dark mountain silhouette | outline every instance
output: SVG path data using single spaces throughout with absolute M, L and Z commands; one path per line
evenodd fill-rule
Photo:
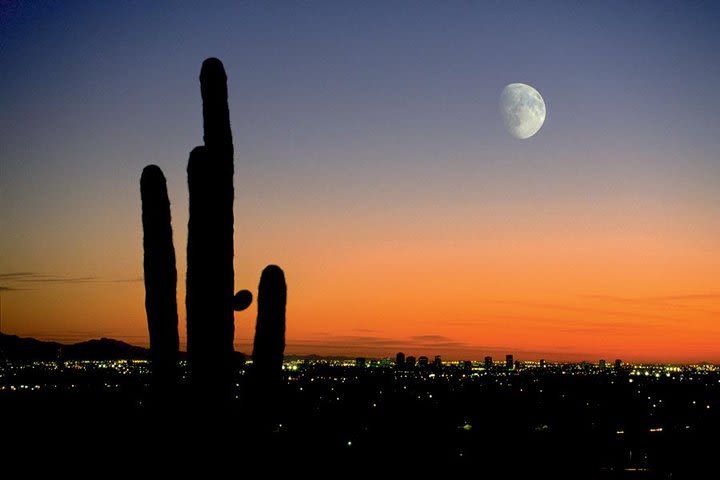
M 149 349 L 131 345 L 121 341 L 107 338 L 96 339 L 67 345 L 56 342 L 50 342 L 0 333 L 0 357 L 11 361 L 56 360 L 60 358 L 66 360 L 103 360 L 126 359 L 149 359 Z
M 25 338 L 14 335 L 9 335 L 0 333 L 0 358 L 16 361 L 45 360 L 56 360 L 63 345 L 59 343 L 42 341 L 32 338 Z
M 77 345 L 78 349 L 72 350 L 73 355 L 72 359 L 87 359 L 82 357 L 83 349 L 89 344 L 102 346 L 106 345 L 120 356 L 110 357 L 110 349 L 105 353 L 101 353 L 103 358 L 132 359 L 150 359 L 150 354 L 148 349 L 113 339 L 105 338 L 81 342 L 74 344 L 63 344 L 58 342 L 44 341 L 29 337 L 20 337 L 16 335 L 4 334 L 0 332 L 0 358 L 19 361 L 29 360 L 57 360 L 59 351 L 63 351 L 63 358 L 67 358 L 66 349 Z M 334 361 L 355 360 L 355 356 L 329 356 L 313 354 L 284 356 L 284 360 L 306 360 L 311 361 L 330 360 Z M 234 364 L 243 363 L 247 356 L 244 352 L 234 351 Z M 179 359 L 186 359 L 186 352 L 180 350 Z M 119 345 L 131 353 L 123 354 L 123 349 L 116 347 Z
M 149 350 L 145 348 L 131 345 L 121 341 L 107 338 L 101 338 L 78 343 L 67 346 L 62 349 L 63 359 L 101 360 L 128 359 L 149 359 Z
M 323 360 L 330 361 L 341 361 L 354 360 L 358 357 L 354 356 L 334 355 L 301 354 L 292 354 L 284 356 L 284 360 L 291 361 L 319 361 Z M 376 358 L 368 357 L 367 356 L 367 360 L 377 360 Z

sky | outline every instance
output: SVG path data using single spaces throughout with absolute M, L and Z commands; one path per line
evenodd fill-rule
M 186 165 L 190 149 L 202 143 L 202 115 L 198 75 L 203 59 L 218 56 L 226 67 L 235 151 L 235 287 L 256 291 L 262 267 L 274 263 L 284 268 L 288 284 L 287 353 L 391 356 L 396 352 L 461 359 L 513 353 L 517 359 L 720 362 L 720 155 L 720 3 L 712 1 L 467 1 L 435 2 L 393 1 L 23 2 L 0 0 L 0 330 L 4 333 L 70 342 L 105 336 L 146 346 L 139 180 L 143 166 L 157 163 L 167 176 L 179 273 L 178 292 L 181 344 L 185 342 L 184 276 L 187 227 Z M 548 109 L 545 124 L 535 136 L 520 141 L 506 131 L 497 105 L 504 85 L 527 82 L 541 93 Z M 250 352 L 256 309 L 235 313 L 235 349 Z

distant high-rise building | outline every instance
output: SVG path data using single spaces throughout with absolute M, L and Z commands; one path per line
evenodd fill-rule
M 539 363 L 541 368 L 544 368 L 545 366 L 545 361 L 546 360 L 542 359 L 541 358 Z
M 606 367 L 606 360 L 602 359 L 600 359 L 599 362 L 599 368 L 601 369 L 605 369 Z
M 363 357 L 357 357 L 356 360 L 356 367 L 363 368 L 365 367 L 366 363 L 366 359 Z
M 490 369 L 493 365 L 493 361 L 491 356 L 485 356 L 484 359 L 484 365 L 486 369 Z
M 615 370 L 620 370 L 622 363 L 621 359 L 616 359 L 614 363 L 614 366 Z
M 415 367 L 416 359 L 414 356 L 407 356 L 405 360 L 405 364 L 407 368 L 413 368 Z
M 429 360 L 427 356 L 420 356 L 418 359 L 418 366 L 423 367 L 427 367 L 429 364 Z
M 434 359 L 434 367 L 439 368 L 442 366 L 442 360 L 440 355 L 436 355 Z
M 513 369 L 514 363 L 512 354 L 508 354 L 507 356 L 506 354 L 506 368 L 509 369 Z
M 472 362 L 468 360 L 463 362 L 463 366 L 464 370 L 469 371 L 473 370 L 472 369 Z
M 516 360 L 514 363 L 514 368 L 515 370 L 519 370 L 520 369 L 522 365 L 520 361 Z
M 403 369 L 405 366 L 405 356 L 403 352 L 398 352 L 396 356 L 396 369 Z

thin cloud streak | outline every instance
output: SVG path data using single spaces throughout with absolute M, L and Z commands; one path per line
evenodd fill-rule
M 144 281 L 142 276 L 129 278 L 109 279 L 105 279 L 95 276 L 65 276 L 54 274 L 49 274 L 34 272 L 12 272 L 0 274 L 0 281 L 12 284 L 10 285 L 4 285 L 0 291 L 28 290 L 32 288 L 25 288 L 14 285 L 15 284 L 21 285 L 44 284 L 67 284 L 90 283 L 134 283 Z
M 323 340 L 302 339 L 295 341 L 289 340 L 286 345 L 286 350 L 295 354 L 306 354 L 334 352 L 343 352 L 344 356 L 369 353 L 373 355 L 392 356 L 398 351 L 411 352 L 416 351 L 419 355 L 424 350 L 428 350 L 427 355 L 433 354 L 433 349 L 449 350 L 450 357 L 464 358 L 478 360 L 487 355 L 502 355 L 511 353 L 517 356 L 530 357 L 556 356 L 589 357 L 593 355 L 583 352 L 575 352 L 565 347 L 549 350 L 539 350 L 525 349 L 502 345 L 477 345 L 453 340 L 449 338 L 437 335 L 422 335 L 407 338 L 344 336 L 331 336 Z M 240 345 L 251 345 L 252 339 L 236 342 Z M 423 338 L 432 340 L 422 342 Z
M 94 282 L 98 281 L 98 277 L 48 277 L 46 278 L 35 278 L 24 280 L 24 282 L 33 283 L 83 283 Z
M 626 317 L 631 317 L 655 320 L 658 324 L 673 325 L 686 322 L 685 320 L 677 318 L 669 317 L 625 311 L 618 311 L 584 307 L 578 307 L 556 304 L 547 304 L 531 302 L 515 301 L 493 301 L 492 303 L 504 305 L 513 305 L 531 307 L 540 309 L 544 309 L 585 313 Z
M 669 307 L 683 310 L 716 315 L 720 315 L 720 311 L 706 309 L 697 307 L 687 303 L 667 303 L 670 302 L 700 302 L 710 300 L 718 300 L 720 303 L 720 294 L 712 293 L 698 293 L 696 294 L 687 294 L 641 297 L 627 297 L 607 295 L 577 295 L 580 298 L 605 301 L 632 305 L 653 306 L 666 308 Z
M 609 295 L 590 294 L 578 295 L 578 297 L 583 298 L 614 301 L 618 302 L 637 303 L 659 302 L 679 300 L 720 300 L 720 293 L 708 292 L 710 293 L 694 293 L 686 294 L 664 295 L 655 296 L 633 297 L 628 297 Z
M 498 325 L 498 321 L 502 321 L 510 323 L 522 324 L 522 328 L 555 329 L 570 329 L 578 327 L 589 328 L 627 328 L 633 330 L 639 330 L 648 328 L 646 323 L 631 323 L 616 321 L 591 320 L 580 321 L 573 319 L 559 319 L 529 315 L 525 316 L 521 315 L 492 315 L 479 320 L 453 321 L 444 322 L 444 325 L 476 327 L 490 325 Z M 434 322 L 425 322 L 431 324 Z
M 103 281 L 111 283 L 133 283 L 145 281 L 143 277 L 134 277 L 132 278 L 120 279 L 104 280 L 100 280 L 98 281 Z
M 451 339 L 447 337 L 438 335 L 418 335 L 420 336 L 415 336 L 409 337 L 413 340 L 419 342 L 445 342 Z
M 37 275 L 36 273 L 30 272 L 13 272 L 9 273 L 0 273 L 0 280 L 13 280 L 18 278 L 22 278 L 30 276 Z

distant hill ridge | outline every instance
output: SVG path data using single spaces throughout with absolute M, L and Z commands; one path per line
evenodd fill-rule
M 0 359 L 13 360 L 56 360 L 60 358 L 67 360 L 102 360 L 125 359 L 147 359 L 149 355 L 149 350 L 145 348 L 131 345 L 121 341 L 107 338 L 95 339 L 67 345 L 56 342 L 43 341 L 32 338 L 26 338 L 0 333 Z
M 149 359 L 149 349 L 132 345 L 118 340 L 106 338 L 95 339 L 72 344 L 65 344 L 49 341 L 43 341 L 33 338 L 0 333 L 0 360 L 57 360 L 61 358 L 65 360 L 103 360 L 126 359 Z M 320 356 L 313 354 L 306 355 L 285 355 L 285 360 L 351 360 L 356 357 L 336 356 Z M 236 356 L 245 357 L 241 352 L 236 352 Z M 181 352 L 181 358 L 185 357 L 185 352 Z

